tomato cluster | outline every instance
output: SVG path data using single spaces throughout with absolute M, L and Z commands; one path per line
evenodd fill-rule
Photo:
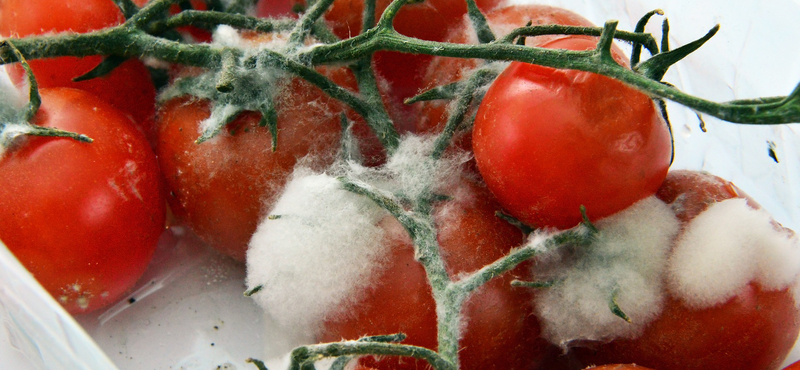
M 592 73 L 511 62 L 470 109 L 470 127 L 455 140 L 444 160 L 474 162 L 441 168 L 420 160 L 448 117 L 446 104 L 440 101 L 402 107 L 399 102 L 423 90 L 468 78 L 484 61 L 377 52 L 372 65 L 380 80 L 379 89 L 397 131 L 409 134 L 400 145 L 413 141 L 418 148 L 387 155 L 357 113 L 310 83 L 281 72 L 269 77 L 276 128 L 267 126 L 261 112 L 244 112 L 237 115 L 213 139 L 197 144 L 217 103 L 185 95 L 167 100 L 155 112 L 155 89 L 145 66 L 138 60 L 127 60 L 107 75 L 84 82 L 72 81 L 101 62 L 101 57 L 44 59 L 30 64 L 41 87 L 42 104 L 31 123 L 85 134 L 95 141 L 89 145 L 62 138 L 27 137 L 15 142 L 0 160 L 0 237 L 54 297 L 73 314 L 95 310 L 119 300 L 143 274 L 164 226 L 168 206 L 176 218 L 222 254 L 244 262 L 252 269 L 272 269 L 301 280 L 303 274 L 323 273 L 308 267 L 253 266 L 251 256 L 277 247 L 269 243 L 318 243 L 314 248 L 325 248 L 325 234 L 317 239 L 304 239 L 321 228 L 318 219 L 273 213 L 275 204 L 285 198 L 284 187 L 309 172 L 352 177 L 378 188 L 382 187 L 404 212 L 428 210 L 444 268 L 453 281 L 522 248 L 570 229 L 590 236 L 585 244 L 571 243 L 492 280 L 468 297 L 461 312 L 459 364 L 466 369 L 576 369 L 592 364 L 634 363 L 654 369 L 777 369 L 800 332 L 800 314 L 794 292 L 798 272 L 789 268 L 765 277 L 750 266 L 751 275 L 711 304 L 697 304 L 705 292 L 672 269 L 716 205 L 738 204 L 737 212 L 764 222 L 751 244 L 794 245 L 794 235 L 763 214 L 758 205 L 729 182 L 700 172 L 668 172 L 672 156 L 671 130 L 653 99 L 618 81 Z M 579 294 L 569 290 L 567 280 L 539 281 L 539 288 L 512 285 L 512 280 L 536 281 L 565 271 L 541 273 L 549 263 L 569 265 L 569 268 L 606 269 L 614 263 L 596 249 L 627 212 L 649 201 L 667 209 L 675 230 L 664 233 L 666 262 L 654 273 L 658 281 L 655 313 L 623 335 L 588 333 L 565 338 L 544 311 L 561 310 L 570 315 L 572 307 L 544 307 L 543 288 L 564 296 Z M 387 214 L 369 226 L 378 229 L 372 273 L 307 326 L 314 341 L 357 340 L 365 336 L 405 333 L 405 344 L 437 349 L 440 310 L 432 292 L 429 274 L 419 263 L 418 232 Z M 62 17 L 44 18 L 38 1 L 0 0 L 0 35 L 13 37 L 65 31 L 87 32 L 123 23 L 124 17 L 111 0 L 46 2 L 47 6 L 63 6 Z M 465 1 L 433 0 L 408 5 L 398 13 L 393 26 L 401 34 L 432 41 L 476 44 Z M 593 26 L 579 14 L 543 5 L 499 6 L 499 0 L 476 1 L 498 37 L 527 23 Z M 361 33 L 363 1 L 337 0 L 323 18 L 337 37 L 345 39 Z M 597 49 L 597 37 L 552 35 L 526 38 L 527 46 L 576 51 Z M 575 307 L 612 316 L 625 326 L 625 286 L 602 292 L 611 303 L 584 299 Z M 428 365 L 408 358 L 361 356 L 355 366 L 364 369 L 417 369 Z M 261 0 L 254 11 L 261 17 L 289 16 L 302 2 Z M 342 66 L 318 67 L 319 74 L 357 94 L 358 86 L 351 71 Z M 278 220 L 304 236 L 288 241 L 252 237 Z M 341 160 L 342 142 L 358 141 L 364 162 Z M 273 38 L 243 34 L 244 48 L 282 42 Z M 332 250 L 334 269 L 366 269 Z M 197 28 L 181 28 L 185 36 L 199 42 L 210 41 L 210 34 Z M 610 50 L 617 67 L 631 67 L 616 45 Z M 247 282 L 254 288 L 269 290 L 272 279 Z M 648 369 L 637 365 L 604 365 L 596 369 Z M 17 83 L 26 78 L 20 66 L 9 70 Z M 263 306 L 282 301 L 277 288 Z M 608 287 L 591 280 L 585 283 L 591 291 Z M 391 2 L 377 0 L 377 17 Z M 204 1 L 191 2 L 195 9 L 206 10 Z

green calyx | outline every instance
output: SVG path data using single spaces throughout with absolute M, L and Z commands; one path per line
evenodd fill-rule
M 66 137 L 80 142 L 91 143 L 92 139 L 85 135 L 53 128 L 37 126 L 31 123 L 41 104 L 41 98 L 38 91 L 38 85 L 31 69 L 24 57 L 11 42 L 5 40 L 0 42 L 0 50 L 8 50 L 15 59 L 13 61 L 20 62 L 26 72 L 30 85 L 28 102 L 21 107 L 15 105 L 14 99 L 7 98 L 0 100 L 0 154 L 12 146 L 19 138 L 30 135 L 37 136 Z M 9 95 L 15 95 L 12 91 Z

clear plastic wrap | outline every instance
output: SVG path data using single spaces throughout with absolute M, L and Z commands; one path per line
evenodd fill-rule
M 0 368 L 100 370 L 123 369 L 245 369 L 254 367 L 244 362 L 247 357 L 267 358 L 278 355 L 291 348 L 293 339 L 270 329 L 272 325 L 248 298 L 243 297 L 243 267 L 219 256 L 177 229 L 164 235 L 152 266 L 129 299 L 99 313 L 72 318 L 45 292 L 3 246 L 0 250 Z M 716 24 L 721 24 L 721 31 L 702 48 L 671 69 L 664 79 L 689 93 L 716 101 L 788 94 L 800 80 L 800 48 L 790 46 L 800 35 L 800 4 L 795 0 L 738 0 L 734 2 L 719 0 L 617 0 L 601 1 L 579 0 L 547 0 L 539 2 L 568 8 L 581 14 L 598 24 L 610 19 L 620 20 L 619 29 L 631 30 L 641 15 L 656 8 L 664 10 L 672 25 L 669 41 L 672 46 L 682 45 L 700 37 Z M 796 231 L 800 228 L 800 136 L 796 125 L 762 126 L 734 125 L 704 115 L 704 131 L 695 112 L 670 102 L 669 111 L 674 132 L 676 156 L 673 168 L 701 169 L 731 180 L 770 211 L 779 222 Z M 648 30 L 660 37 L 662 16 L 652 19 Z M 800 349 L 795 348 L 786 362 L 800 359 Z

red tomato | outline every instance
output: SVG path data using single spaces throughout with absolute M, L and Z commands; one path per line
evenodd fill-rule
M 67 87 L 79 89 L 95 94 L 129 115 L 140 125 L 145 133 L 149 133 L 155 111 L 155 98 L 156 92 L 148 70 L 139 60 L 130 59 L 105 76 L 81 82 L 73 82 L 72 79 L 88 72 L 101 62 L 102 56 L 91 56 L 82 58 L 64 57 L 29 61 L 40 87 Z M 61 1 L 39 0 L 1 0 L 0 5 L 0 36 L 16 37 L 68 31 L 82 33 L 101 29 L 123 23 L 124 17 L 112 0 L 67 0 Z M 14 78 L 19 82 L 23 79 L 24 71 L 18 66 L 11 69 Z
M 778 369 L 797 338 L 800 327 L 800 312 L 795 305 L 792 292 L 788 289 L 767 291 L 752 281 L 738 294 L 724 303 L 704 309 L 691 308 L 672 295 L 668 296 L 663 313 L 646 327 L 644 333 L 637 339 L 616 340 L 606 343 L 589 344 L 586 348 L 574 348 L 571 352 L 585 363 L 604 363 L 633 362 L 658 369 L 751 370 Z M 729 182 L 708 174 L 686 171 L 671 172 L 656 195 L 662 200 L 672 205 L 679 219 L 685 224 L 713 203 L 732 198 L 745 198 L 753 206 L 758 206 Z
M 247 245 L 259 221 L 276 199 L 296 164 L 300 161 L 320 170 L 331 164 L 339 147 L 341 126 L 339 113 L 346 111 L 342 105 L 305 81 L 294 79 L 285 86 L 282 98 L 277 101 L 279 135 L 276 152 L 271 151 L 271 137 L 267 127 L 259 127 L 260 115 L 253 113 L 242 114 L 215 138 L 198 145 L 194 141 L 200 136 L 199 123 L 210 115 L 209 102 L 185 98 L 169 101 L 161 110 L 158 117 L 157 150 L 160 164 L 170 190 L 169 202 L 177 218 L 185 222 L 210 245 L 239 261 L 244 261 Z M 326 71 L 335 82 L 352 81 L 352 76 L 344 68 Z
M 530 21 L 535 25 L 556 24 L 578 26 L 594 26 L 590 21 L 568 10 L 544 5 L 512 5 L 492 10 L 486 14 L 487 21 L 497 37 L 505 36 L 514 29 L 524 26 Z M 434 57 L 427 69 L 422 82 L 426 89 L 444 85 L 458 81 L 482 64 L 481 60 L 441 57 Z M 448 119 L 447 106 L 450 101 L 436 100 L 418 103 L 418 107 L 421 112 L 420 118 L 416 122 L 416 132 L 428 133 L 441 132 Z M 477 37 L 469 20 L 465 17 L 457 26 L 451 27 L 443 41 L 462 44 L 477 44 Z M 526 46 L 540 46 L 563 35 L 544 35 L 526 38 Z M 456 140 L 461 149 L 471 151 L 472 147 L 471 139 L 472 135 L 471 130 L 462 132 Z
M 5 153 L 0 165 L 0 237 L 21 262 L 58 301 L 71 313 L 89 312 L 115 302 L 132 287 L 147 266 L 164 227 L 165 215 L 165 199 L 155 156 L 144 137 L 122 113 L 95 97 L 80 90 L 57 88 L 41 90 L 43 104 L 31 123 L 81 133 L 95 139 L 89 144 L 63 138 L 29 137 Z
M 598 219 L 613 214 L 654 193 L 662 183 L 670 163 L 672 149 L 669 129 L 651 99 L 622 83 L 600 75 L 572 70 L 559 70 L 515 61 L 500 75 L 487 92 L 475 118 L 473 133 L 473 148 L 478 167 L 489 188 L 506 211 L 523 222 L 536 227 L 571 228 L 581 221 L 580 205 L 586 206 L 589 218 Z M 594 49 L 596 40 L 569 37 L 549 42 L 543 47 L 582 50 Z
M 394 219 L 386 219 L 383 224 L 390 236 L 392 255 L 387 260 L 390 264 L 374 278 L 374 283 L 355 306 L 343 315 L 330 318 L 323 326 L 323 334 L 317 339 L 322 342 L 346 339 L 357 339 L 365 335 L 378 335 L 402 332 L 408 336 L 404 343 L 435 349 L 437 345 L 435 304 L 423 268 L 414 259 L 414 252 L 407 234 Z M 510 287 L 512 276 L 506 275 L 493 280 L 476 292 L 465 304 L 463 315 L 465 319 L 462 333 L 460 358 L 462 369 L 535 369 L 549 352 L 556 350 L 539 337 L 539 323 L 531 313 L 531 298 L 529 289 Z M 440 227 L 439 240 L 448 271 L 452 275 L 473 271 L 501 257 L 522 242 L 522 232 L 495 216 L 496 204 L 486 189 L 464 180 L 447 194 L 454 198 L 436 209 L 435 218 Z M 418 369 L 423 364 L 410 359 L 364 357 L 360 360 L 363 367 L 378 369 Z

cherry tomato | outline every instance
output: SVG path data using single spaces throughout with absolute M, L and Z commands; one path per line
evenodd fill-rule
M 473 148 L 478 167 L 489 188 L 506 211 L 523 222 L 536 227 L 571 228 L 581 221 L 580 205 L 585 206 L 591 219 L 598 219 L 613 214 L 654 193 L 663 182 L 671 159 L 671 142 L 669 130 L 651 99 L 622 83 L 600 75 L 572 70 L 559 70 L 515 61 L 500 75 L 487 92 L 478 110 L 473 129 Z M 576 50 L 595 49 L 595 40 L 569 37 L 551 41 L 542 47 Z
M 67 138 L 27 137 L 6 152 L 0 163 L 0 238 L 44 287 L 71 313 L 89 312 L 115 302 L 133 286 L 147 266 L 164 227 L 165 217 L 165 199 L 155 156 L 145 138 L 121 112 L 90 94 L 73 88 L 41 89 L 42 105 L 31 123 L 81 133 L 95 140 L 91 143 L 81 143 Z
M 404 343 L 435 349 L 437 345 L 435 306 L 424 270 L 414 259 L 414 252 L 408 235 L 394 219 L 384 219 L 383 224 L 390 236 L 391 255 L 387 260 L 389 265 L 376 276 L 373 284 L 351 310 L 339 316 L 333 315 L 323 326 L 323 334 L 317 339 L 322 342 L 346 339 L 357 339 L 365 335 L 378 335 L 402 332 L 408 336 Z M 480 289 L 467 301 L 463 313 L 465 320 L 462 334 L 460 358 L 462 369 L 535 369 L 549 352 L 556 350 L 539 337 L 539 323 L 531 313 L 531 298 L 529 289 L 510 287 L 511 275 L 496 278 Z M 497 259 L 522 242 L 521 232 L 495 216 L 496 204 L 486 189 L 465 179 L 447 194 L 453 197 L 436 208 L 435 219 L 440 228 L 439 239 L 448 272 L 452 275 L 473 271 Z M 360 361 L 363 367 L 378 369 L 417 369 L 423 364 L 410 359 L 364 357 Z
M 129 115 L 140 125 L 145 133 L 149 134 L 155 110 L 155 98 L 156 92 L 148 70 L 139 60 L 130 59 L 105 76 L 75 83 L 71 80 L 88 72 L 98 65 L 103 59 L 99 55 L 81 58 L 65 57 L 29 61 L 40 87 L 67 87 L 79 89 L 95 94 Z M 68 31 L 82 33 L 101 29 L 123 23 L 124 17 L 112 0 L 70 0 L 60 1 L 38 0 L 1 0 L 0 5 L 0 35 L 11 37 L 19 37 Z M 10 68 L 12 77 L 19 82 L 24 78 L 24 71 L 19 66 Z
M 568 10 L 550 6 L 530 4 L 526 5 L 512 5 L 495 9 L 485 14 L 490 27 L 498 38 L 509 34 L 513 29 L 525 26 L 529 21 L 536 25 L 555 24 L 590 27 L 595 25 L 584 18 Z M 428 66 L 422 82 L 426 89 L 444 85 L 458 81 L 481 64 L 481 60 L 441 57 L 434 57 Z M 449 101 L 439 100 L 418 103 L 421 116 L 416 122 L 416 132 L 427 133 L 438 133 L 443 129 L 448 117 L 447 108 Z M 464 18 L 458 25 L 451 27 L 443 41 L 462 44 L 477 44 L 477 37 L 469 19 Z M 458 147 L 468 151 L 472 151 L 472 134 L 471 129 L 460 133 L 456 140 Z M 557 38 L 564 37 L 561 35 L 545 35 L 526 38 L 526 46 L 539 46 Z
M 778 369 L 797 338 L 800 327 L 800 314 L 790 289 L 768 291 L 752 281 L 732 298 L 720 304 L 707 308 L 699 309 L 688 306 L 670 293 L 665 304 L 665 308 L 661 315 L 647 326 L 643 334 L 635 339 L 615 340 L 608 343 L 592 343 L 583 348 L 575 348 L 571 351 L 585 363 L 604 363 L 633 362 L 658 369 L 696 369 L 755 370 Z M 686 171 L 676 171 L 671 173 L 656 195 L 662 200 L 672 205 L 679 219 L 685 224 L 714 203 L 731 198 L 746 198 L 752 208 L 758 205 L 729 182 L 708 174 Z
M 285 92 L 276 103 L 279 133 L 276 151 L 271 150 L 272 138 L 267 127 L 259 127 L 260 115 L 253 113 L 242 114 L 214 139 L 200 144 L 194 142 L 200 135 L 199 124 L 210 115 L 210 102 L 185 98 L 173 100 L 163 106 L 158 116 L 157 149 L 160 164 L 170 191 L 168 199 L 177 218 L 185 222 L 206 242 L 223 253 L 244 262 L 247 245 L 259 221 L 277 197 L 298 160 L 320 171 L 332 162 L 339 147 L 341 126 L 339 112 L 346 112 L 342 105 L 305 81 L 293 79 L 283 88 Z M 345 84 L 353 78 L 344 68 L 326 71 L 333 80 Z

